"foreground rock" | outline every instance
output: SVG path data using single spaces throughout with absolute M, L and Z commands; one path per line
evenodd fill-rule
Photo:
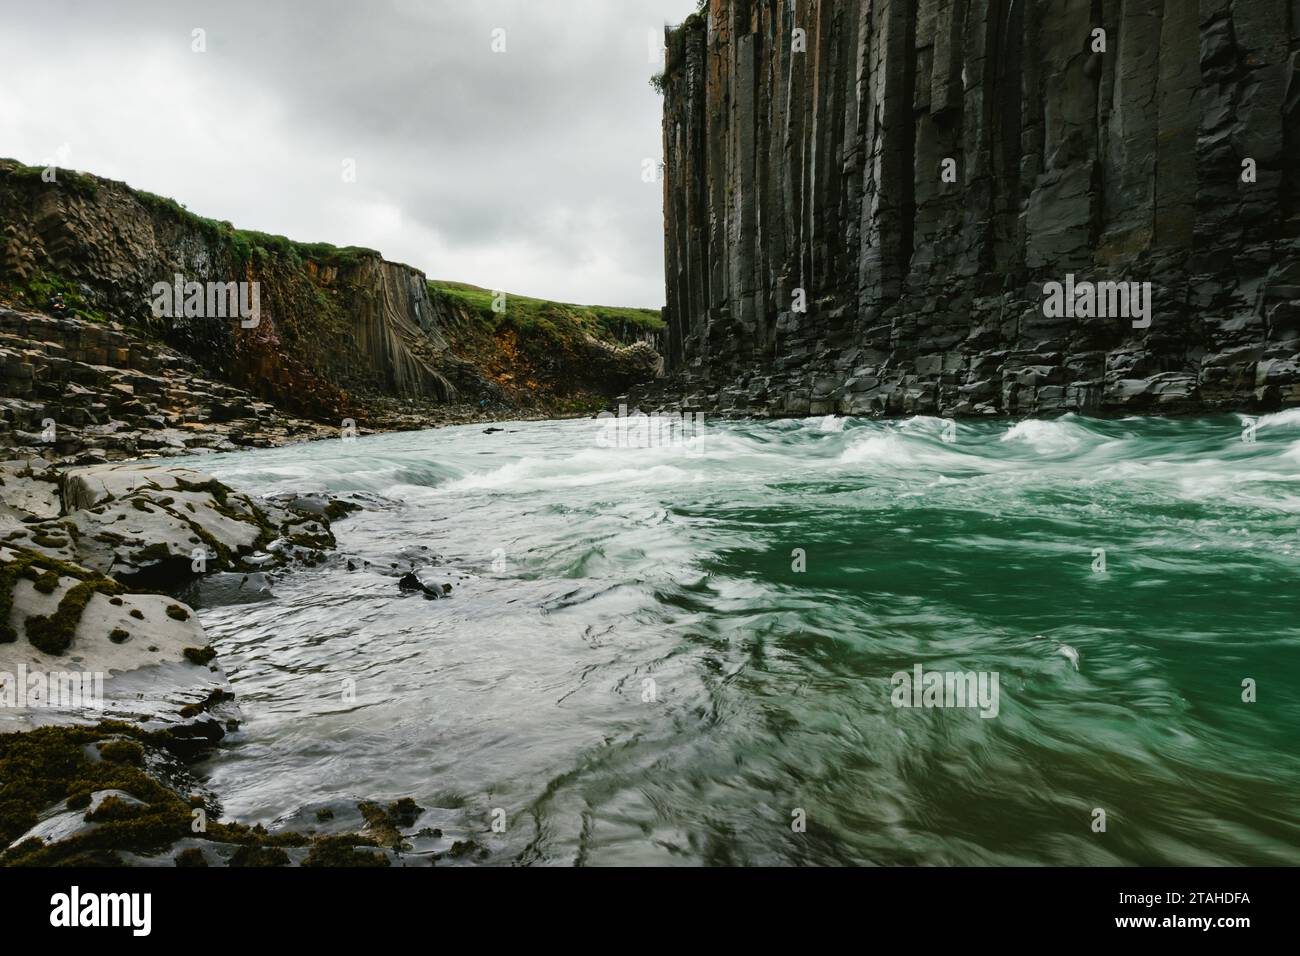
M 339 513 L 327 503 L 318 514 L 248 497 L 193 469 L 146 463 L 89 466 L 61 472 L 42 459 L 0 467 L 7 510 L 0 517 L 0 693 L 6 694 L 0 722 L 21 729 L 52 721 L 119 718 L 149 729 L 168 728 L 175 736 L 214 741 L 237 722 L 227 682 L 190 607 L 164 593 L 211 574 L 249 576 L 294 562 L 317 563 L 334 544 L 327 513 Z M 86 682 L 84 698 L 67 702 L 51 696 L 62 673 Z M 46 687 L 34 695 L 22 675 L 45 676 Z
M 326 514 L 288 508 L 270 501 L 256 501 L 193 469 L 141 462 L 73 468 L 60 474 L 38 459 L 21 470 L 10 467 L 5 487 L 15 488 L 15 502 L 0 520 L 0 538 L 6 543 L 35 550 L 58 560 L 72 562 L 121 581 L 147 587 L 176 587 L 195 576 L 215 571 L 258 571 L 296 559 L 310 564 L 319 561 L 324 551 L 335 547 Z M 52 489 L 57 489 L 59 509 L 53 517 Z
M 357 507 L 322 496 L 285 496 L 276 501 L 254 500 L 193 469 L 143 462 L 62 469 L 42 459 L 0 464 L 4 508 L 0 513 L 0 864 L 164 862 L 169 865 L 390 865 L 405 844 L 372 851 L 381 840 L 368 834 L 269 833 L 260 828 L 217 822 L 221 807 L 186 771 L 186 762 L 239 726 L 239 710 L 217 656 L 189 604 L 157 589 L 197 588 L 204 580 L 216 580 L 218 589 L 262 591 L 268 569 L 318 561 L 334 544 L 329 522 Z
M 352 832 L 324 824 L 324 813 L 313 826 L 302 822 L 275 829 L 220 821 L 220 805 L 214 795 L 199 784 L 177 756 L 175 735 L 127 723 L 107 721 L 98 724 L 39 728 L 24 734 L 0 734 L 0 866 L 75 865 L 386 867 L 391 865 L 430 864 L 439 856 L 427 832 L 415 830 L 421 811 L 409 798 L 386 806 L 361 802 L 350 816 L 358 825 Z M 457 857 L 465 844 L 456 843 L 447 853 Z

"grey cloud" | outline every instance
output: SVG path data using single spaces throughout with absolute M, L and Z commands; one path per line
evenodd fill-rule
M 76 143 L 72 165 L 100 173 L 96 160 L 137 187 L 168 193 L 201 213 L 310 240 L 364 242 L 435 275 L 575 301 L 662 305 L 661 186 L 641 181 L 641 161 L 660 158 L 659 100 L 648 84 L 647 34 L 688 15 L 695 0 L 402 0 L 386 3 L 228 1 L 217 4 L 153 0 L 88 4 L 56 0 L 4 11 L 0 52 L 21 81 L 17 142 L 0 143 L 0 153 L 37 163 L 57 140 Z M 83 103 L 84 84 L 97 82 L 120 90 L 124 108 L 164 111 L 190 101 L 201 114 L 180 127 L 198 139 L 154 150 L 132 126 Z M 400 209 L 401 222 L 390 229 L 325 217 L 327 209 L 366 207 Z M 344 185 L 337 172 L 344 157 L 357 160 L 358 182 Z M 207 54 L 190 54 L 191 29 L 206 30 Z M 491 52 L 492 29 L 506 30 L 507 54 Z M 110 62 L 119 64 L 114 78 L 82 74 Z M 443 261 L 426 260 L 436 246 Z M 503 261 L 502 248 L 521 250 Z

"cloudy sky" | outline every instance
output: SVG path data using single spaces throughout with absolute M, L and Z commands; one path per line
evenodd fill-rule
M 0 14 L 0 53 L 6 90 L 0 97 L 0 155 L 42 166 L 62 154 L 63 164 L 177 199 L 196 213 L 300 240 L 371 246 L 440 278 L 566 301 L 657 307 L 663 304 L 661 184 L 642 181 L 643 160 L 661 158 L 659 98 L 647 81 L 661 66 L 651 58 L 649 37 L 690 14 L 696 0 L 181 0 L 43 0 L 39 3 L 6 3 Z M 355 182 L 344 181 L 346 160 L 354 160 Z M 199 28 L 207 52 L 193 52 Z

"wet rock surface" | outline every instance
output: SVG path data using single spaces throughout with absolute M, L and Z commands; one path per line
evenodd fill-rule
M 241 865 L 391 865 L 407 845 L 392 839 L 393 848 L 370 853 L 377 840 L 364 834 L 335 835 L 323 842 L 310 833 L 269 833 L 262 828 L 214 822 L 211 830 L 194 831 L 195 819 L 219 818 L 220 804 L 193 783 L 185 764 L 238 728 L 242 716 L 219 659 L 194 612 L 194 606 L 264 600 L 270 595 L 272 570 L 319 563 L 335 545 L 329 524 L 360 507 L 322 495 L 282 496 L 277 502 L 244 496 L 198 470 L 162 461 L 83 465 L 36 458 L 0 464 L 4 507 L 0 518 L 0 781 L 0 865 L 54 864 Z
M 203 722 L 202 736 L 217 739 L 236 722 L 238 712 L 226 704 L 229 688 L 192 608 L 172 595 L 184 588 L 207 602 L 258 600 L 270 592 L 269 570 L 318 562 L 335 546 L 328 515 L 343 516 L 356 508 L 319 495 L 310 499 L 316 511 L 292 508 L 240 494 L 202 472 L 180 466 L 139 462 L 74 467 L 64 470 L 42 459 L 4 467 L 8 522 L 0 526 L 0 670 L 15 684 L 19 674 L 70 672 L 98 675 L 97 702 L 78 707 L 50 706 L 50 701 L 33 700 L 30 708 L 11 700 L 3 712 L 4 723 L 19 728 L 36 725 L 55 714 L 61 719 L 108 715 L 148 726 Z
M 187 742 L 173 731 L 148 730 L 131 723 L 105 721 L 94 725 L 44 726 L 25 733 L 0 735 L 0 768 L 7 787 L 0 791 L 0 866 L 40 865 L 109 866 L 351 867 L 428 866 L 445 857 L 464 858 L 467 842 L 450 839 L 424 823 L 435 815 L 406 798 L 385 804 L 364 801 L 280 820 L 270 827 L 220 821 L 221 805 L 187 770 Z

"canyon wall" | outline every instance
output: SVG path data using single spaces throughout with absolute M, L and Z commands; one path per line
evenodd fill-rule
M 371 250 L 293 243 L 280 237 L 247 232 L 191 214 L 175 203 L 106 179 L 58 169 L 53 183 L 42 179 L 40 170 L 0 161 L 0 283 L 14 299 L 40 299 L 47 290 L 65 291 L 81 315 L 120 322 L 126 328 L 173 346 L 197 360 L 206 372 L 298 412 L 324 418 L 363 413 L 370 402 L 395 399 L 449 402 L 458 392 L 439 367 L 447 345 L 438 332 L 424 274 L 410 267 L 390 262 Z M 258 282 L 260 311 L 256 326 L 245 328 L 238 319 L 153 315 L 154 283 L 172 283 L 178 273 L 187 282 Z
M 710 0 L 701 12 L 667 33 L 664 97 L 666 306 L 663 342 L 668 379 L 632 396 L 643 403 L 750 414 L 1023 414 L 1264 409 L 1300 403 L 1300 0 L 761 0 Z M 1047 315 L 1043 285 L 1072 281 L 1152 283 L 1149 324 L 1123 315 Z

